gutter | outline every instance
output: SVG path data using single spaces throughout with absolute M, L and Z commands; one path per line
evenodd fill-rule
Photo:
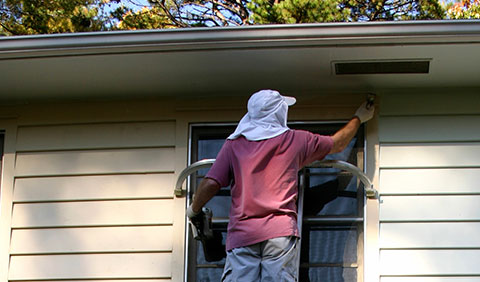
M 159 30 L 118 31 L 6 37 L 0 38 L 0 60 L 11 59 L 112 54 L 158 52 L 204 51 L 217 50 L 273 48 L 336 47 L 345 46 L 369 46 L 459 44 L 480 43 L 480 21 L 476 20 L 444 20 L 440 21 L 410 21 L 388 22 L 338 23 L 280 25 L 264 25 L 218 28 L 194 28 Z

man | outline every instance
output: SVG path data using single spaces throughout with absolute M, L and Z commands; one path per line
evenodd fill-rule
M 229 136 L 219 153 L 214 164 L 200 184 L 192 204 L 187 210 L 187 216 L 192 219 L 200 212 L 202 207 L 223 187 L 231 185 L 232 204 L 230 211 L 226 242 L 227 256 L 222 281 L 297 281 L 298 257 L 296 248 L 299 235 L 297 224 L 297 183 L 298 171 L 304 166 L 316 160 L 322 160 L 327 154 L 341 152 L 355 135 L 360 125 L 373 117 L 373 107 L 368 108 L 366 102 L 361 106 L 349 122 L 332 136 L 323 136 L 300 130 L 292 130 L 287 127 L 287 119 L 288 107 L 296 102 L 295 98 L 283 96 L 277 91 L 269 90 L 262 90 L 253 94 L 248 101 L 248 112 L 239 123 L 234 133 Z

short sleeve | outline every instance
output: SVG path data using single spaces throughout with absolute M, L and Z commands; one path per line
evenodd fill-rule
M 227 140 L 224 144 L 219 152 L 213 165 L 210 169 L 205 177 L 210 178 L 214 180 L 219 183 L 221 187 L 225 187 L 230 185 L 232 174 L 230 158 L 230 142 L 232 141 Z
M 303 159 L 301 163 L 301 167 L 307 165 L 315 161 L 324 159 L 326 155 L 330 152 L 333 147 L 333 140 L 331 136 L 326 136 L 312 133 L 308 132 L 302 132 L 303 134 L 305 149 L 305 154 Z

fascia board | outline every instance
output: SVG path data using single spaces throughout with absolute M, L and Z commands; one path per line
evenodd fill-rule
M 198 50 L 246 49 L 269 48 L 322 47 L 376 45 L 390 45 L 407 44 L 422 45 L 458 43 L 480 43 L 480 21 L 448 21 L 415 21 L 393 22 L 341 23 L 282 25 L 268 25 L 222 28 L 193 28 L 166 30 L 150 30 L 82 33 L 8 37 L 0 38 L 0 59 L 9 59 L 35 57 L 68 56 L 103 54 L 155 52 L 174 52 Z

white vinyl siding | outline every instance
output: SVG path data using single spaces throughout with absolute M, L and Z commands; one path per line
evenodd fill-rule
M 411 249 L 426 248 L 432 249 L 437 248 L 447 248 L 451 249 L 460 248 L 470 248 L 480 245 L 480 222 L 431 222 L 423 224 L 416 222 L 407 222 L 403 223 L 395 222 L 389 223 L 382 223 L 380 246 L 383 248 L 392 248 L 396 249 L 407 248 Z
M 463 277 L 455 276 L 453 277 L 386 277 L 382 278 L 382 282 L 479 282 L 478 277 Z
M 93 279 L 128 278 L 146 278 L 144 277 L 166 278 L 170 277 L 171 269 L 171 256 L 167 253 L 145 253 L 131 254 L 119 253 L 117 254 L 80 254 L 58 255 L 34 255 L 12 256 L 11 261 L 9 279 L 14 280 L 34 280 L 43 279 L 47 280 L 58 279 L 82 279 L 86 278 Z
M 167 198 L 172 197 L 172 190 L 171 186 L 174 181 L 174 175 L 169 172 L 165 173 L 155 173 L 141 174 L 139 173 L 118 175 L 83 175 L 73 176 L 29 178 L 19 178 L 15 181 L 14 202 L 59 201 L 114 199 L 128 199 Z
M 480 220 L 480 195 L 473 196 L 457 195 L 420 195 L 416 196 L 382 196 L 380 220 L 388 222 L 397 221 L 458 221 L 471 221 Z
M 134 252 L 163 251 L 169 252 L 172 248 L 172 241 L 167 239 L 172 236 L 172 226 L 124 226 L 102 227 L 64 228 L 18 229 L 14 229 L 12 233 L 11 250 L 11 255 L 46 254 L 63 254 L 71 252 L 82 253 L 115 252 L 123 252 L 130 253 Z M 165 238 L 160 241 L 159 238 Z
M 385 169 L 381 171 L 380 178 L 381 180 L 380 185 L 382 188 L 382 194 L 394 195 L 417 194 L 446 194 L 450 193 L 459 194 L 467 194 L 478 193 L 478 183 L 480 183 L 480 172 L 475 168 L 411 168 L 409 169 Z M 460 180 L 462 185 L 458 185 Z M 422 180 L 428 179 L 428 182 Z
M 449 282 L 454 281 L 471 282 L 480 280 L 480 269 L 478 265 L 480 258 L 480 185 L 480 134 L 478 128 L 480 120 L 480 108 L 472 106 L 471 101 L 477 100 L 478 93 L 425 94 L 421 93 L 388 93 L 382 97 L 379 127 L 380 157 L 379 161 L 380 173 L 379 181 L 380 199 L 380 265 L 380 282 Z
M 477 250 L 466 250 L 462 249 L 458 250 L 423 250 L 383 250 L 380 254 L 382 274 L 391 276 L 396 275 L 406 276 L 445 275 L 452 276 L 479 275 L 478 264 L 480 260 L 480 252 Z
M 10 252 L 9 280 L 47 281 L 58 280 L 82 280 L 135 281 L 139 279 L 151 281 L 170 281 L 172 276 L 172 256 L 174 236 L 173 219 L 175 210 L 173 194 L 175 163 L 175 122 L 171 121 L 143 122 L 87 123 L 64 125 L 31 125 L 18 127 L 12 214 Z
M 172 212 L 162 212 L 162 208 L 168 211 L 172 209 L 172 202 L 163 198 L 162 200 L 120 200 L 67 202 L 27 203 L 19 203 L 14 205 L 12 216 L 12 228 L 55 227 L 84 226 L 139 225 L 166 224 L 172 224 Z
M 448 168 L 476 167 L 480 165 L 480 143 L 445 143 L 441 144 L 435 143 L 427 143 L 417 144 L 402 144 L 388 145 L 384 144 L 381 148 L 380 161 L 382 168 L 398 168 L 402 169 L 417 168 Z M 463 126 L 461 124 L 457 126 Z
M 87 151 L 35 152 L 17 153 L 16 168 L 16 177 L 23 177 L 47 176 L 52 175 L 109 174 L 126 173 L 173 172 L 173 163 L 165 160 L 172 160 L 174 156 L 174 147 L 169 148 L 125 149 L 91 150 Z
M 18 133 L 17 148 L 22 151 L 37 150 L 52 150 L 59 149 L 63 150 L 74 149 L 120 148 L 135 148 L 139 146 L 145 147 L 172 146 L 175 142 L 175 122 L 161 122 L 102 123 L 98 124 L 62 125 L 52 126 L 30 126 L 22 127 Z

